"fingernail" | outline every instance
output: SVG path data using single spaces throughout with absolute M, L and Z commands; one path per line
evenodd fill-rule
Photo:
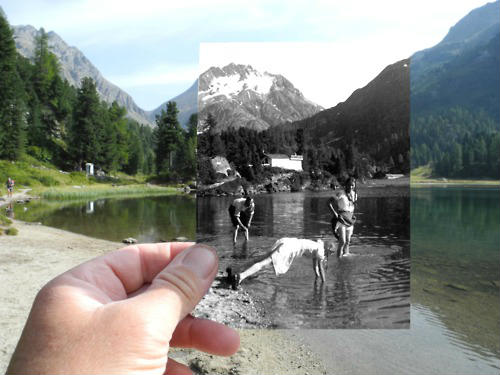
M 204 279 L 208 278 L 212 273 L 217 264 L 217 258 L 215 250 L 211 247 L 202 244 L 198 244 L 193 246 L 186 250 L 187 253 L 182 260 L 182 264 L 190 269 L 201 278 Z

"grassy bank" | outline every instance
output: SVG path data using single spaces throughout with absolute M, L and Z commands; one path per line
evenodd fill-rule
M 153 185 L 130 185 L 114 186 L 109 184 L 88 185 L 81 186 L 79 185 L 45 189 L 39 192 L 40 197 L 45 199 L 62 200 L 72 200 L 91 199 L 126 196 L 129 197 L 133 196 L 168 195 L 178 194 L 179 192 L 178 188 L 174 187 L 164 187 Z
M 141 175 L 131 176 L 121 173 L 116 173 L 112 177 L 108 176 L 98 179 L 94 177 L 87 177 L 84 172 L 67 172 L 59 170 L 50 164 L 41 162 L 29 156 L 25 156 L 21 161 L 14 161 L 0 160 L 0 196 L 7 194 L 5 182 L 9 176 L 15 180 L 15 191 L 25 188 L 31 188 L 30 194 L 39 196 L 43 198 L 63 200 L 86 199 L 125 196 L 166 195 L 178 193 L 177 187 L 165 187 L 146 184 L 148 176 Z
M 451 179 L 440 177 L 433 176 L 432 169 L 428 166 L 423 166 L 412 170 L 410 176 L 410 184 L 413 186 L 417 186 L 421 185 L 430 184 L 471 185 L 481 185 L 496 186 L 500 186 L 500 180 L 474 179 Z

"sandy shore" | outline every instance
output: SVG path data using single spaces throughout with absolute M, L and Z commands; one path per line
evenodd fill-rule
M 0 235 L 0 347 L 0 372 L 4 373 L 30 310 L 32 302 L 38 291 L 44 284 L 59 274 L 91 258 L 122 247 L 122 244 L 92 238 L 45 226 L 15 221 L 12 225 L 20 231 L 17 236 Z M 300 340 L 293 340 L 284 332 L 256 328 L 266 324 L 258 307 L 244 291 L 235 292 L 228 289 L 221 272 L 209 292 L 195 312 L 195 315 L 211 318 L 240 327 L 241 341 L 240 351 L 230 358 L 221 358 L 188 350 L 177 350 L 171 354 L 179 360 L 190 365 L 196 373 L 203 374 L 213 373 L 222 374 L 255 374 L 259 373 L 278 374 L 325 374 L 326 370 L 318 356 L 314 355 Z

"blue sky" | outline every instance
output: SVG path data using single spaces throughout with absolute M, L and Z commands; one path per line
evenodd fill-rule
M 151 110 L 190 87 L 199 73 L 209 65 L 229 62 L 246 64 L 284 75 L 309 99 L 325 107 L 330 107 L 347 98 L 354 89 L 364 86 L 387 65 L 410 56 L 413 52 L 436 45 L 454 24 L 473 9 L 486 4 L 485 0 L 442 0 L 314 1 L 290 0 L 286 1 L 260 0 L 247 1 L 229 0 L 189 0 L 175 1 L 133 0 L 0 0 L 0 4 L 12 25 L 28 24 L 58 33 L 68 44 L 81 50 L 106 78 L 128 92 L 142 109 Z M 200 43 L 204 43 L 202 60 L 199 66 Z M 253 42 L 245 48 L 240 42 Z

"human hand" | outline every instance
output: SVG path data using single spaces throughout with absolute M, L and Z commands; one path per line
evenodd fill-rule
M 93 373 L 100 374 L 163 373 L 192 374 L 188 367 L 168 358 L 169 346 L 188 347 L 219 355 L 230 355 L 236 352 L 239 346 L 239 337 L 237 332 L 223 325 L 209 320 L 194 318 L 189 314 L 207 291 L 217 273 L 218 261 L 214 250 L 206 246 L 187 243 L 162 243 L 127 247 L 87 262 L 55 278 L 39 291 L 7 371 L 8 374 L 48 373 L 52 374 Z

